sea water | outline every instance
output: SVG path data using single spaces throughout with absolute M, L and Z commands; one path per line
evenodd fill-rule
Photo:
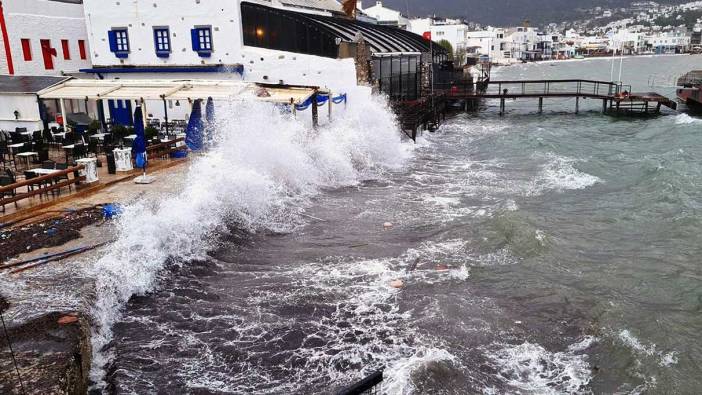
M 93 376 L 97 389 L 117 393 L 330 393 L 379 369 L 384 369 L 383 393 L 695 393 L 700 386 L 702 307 L 701 231 L 702 123 L 689 115 L 670 113 L 654 119 L 617 119 L 601 115 L 601 102 L 583 101 L 576 116 L 574 100 L 546 100 L 544 115 L 538 115 L 536 102 L 507 102 L 508 116 L 498 117 L 496 103 L 487 102 L 481 113 L 458 115 L 432 134 L 424 133 L 416 144 L 402 141 L 384 101 L 361 92 L 349 92 L 350 103 L 332 124 L 313 130 L 301 120 L 254 102 L 220 105 L 214 148 L 192 161 L 181 190 L 160 200 L 133 203 L 119 222 L 116 245 L 94 265 L 98 272 Z M 662 82 L 695 67 L 701 57 L 625 58 L 621 75 L 637 91 L 656 91 L 673 96 L 674 88 Z M 610 80 L 611 59 L 522 65 L 497 70 L 495 79 L 588 78 Z M 401 278 L 404 288 L 389 286 Z

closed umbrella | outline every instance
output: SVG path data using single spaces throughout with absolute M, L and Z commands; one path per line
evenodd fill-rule
M 148 160 L 146 149 L 146 140 L 141 106 L 137 106 L 134 113 L 134 133 L 136 137 L 133 142 L 132 148 L 135 158 L 136 167 L 143 169 L 143 175 L 135 179 L 135 183 L 146 184 L 153 182 L 155 178 L 146 175 L 146 171 Z
M 214 105 L 212 97 L 208 97 L 206 104 L 205 114 L 206 128 L 206 136 L 208 143 L 211 143 L 214 137 L 215 129 L 215 112 Z
M 186 139 L 185 141 L 190 150 L 194 151 L 198 151 L 202 149 L 202 137 L 204 129 L 204 125 L 202 117 L 201 100 L 199 99 L 194 101 L 186 131 Z

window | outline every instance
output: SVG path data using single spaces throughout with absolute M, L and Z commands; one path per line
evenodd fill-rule
M 53 56 L 56 56 L 56 50 L 53 48 L 51 46 L 50 40 L 46 39 L 41 39 L 40 42 L 44 64 L 45 70 L 53 70 L 54 68 L 53 60 Z
M 197 52 L 202 57 L 209 57 L 211 54 L 213 46 L 212 43 L 212 32 L 211 27 L 207 26 L 208 27 L 196 27 L 191 30 L 191 34 L 193 50 Z
M 118 29 L 114 29 L 108 32 L 108 36 L 110 47 L 110 51 L 114 53 L 116 57 L 121 58 L 127 58 L 129 51 L 129 45 L 128 34 L 127 29 L 122 28 Z
M 61 40 L 63 56 L 64 60 L 70 60 L 70 55 L 69 44 L 68 40 Z
M 169 29 L 166 27 L 159 27 L 154 29 L 154 42 L 156 54 L 159 57 L 167 57 L 170 55 L 171 49 L 169 34 Z
M 25 61 L 31 61 L 32 59 L 31 47 L 30 40 L 28 39 L 21 39 L 22 50 L 23 52 L 23 57 Z
M 78 45 L 79 49 L 80 59 L 84 60 L 88 58 L 87 57 L 85 42 L 84 40 L 78 40 Z

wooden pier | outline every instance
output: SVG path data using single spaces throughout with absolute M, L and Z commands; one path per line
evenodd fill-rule
M 506 108 L 506 99 L 538 99 L 540 113 L 543 112 L 544 98 L 575 98 L 575 112 L 580 113 L 580 99 L 590 99 L 601 100 L 603 113 L 614 115 L 651 115 L 659 113 L 662 105 L 675 110 L 678 103 L 666 97 L 652 92 L 639 93 L 631 92 L 631 87 L 620 83 L 590 80 L 570 79 L 561 80 L 533 80 L 511 81 L 488 81 L 477 84 L 479 89 L 465 90 L 449 89 L 449 97 L 454 100 L 500 99 L 500 115 L 504 115 Z
M 435 85 L 434 95 L 410 102 L 394 102 L 393 107 L 398 116 L 402 130 L 414 140 L 418 129 L 429 130 L 436 128 L 452 108 L 461 108 L 466 111 L 480 110 L 479 103 L 485 99 L 500 99 L 499 116 L 506 115 L 507 100 L 527 99 L 538 100 L 538 112 L 543 114 L 545 98 L 575 99 L 574 112 L 580 113 L 581 99 L 601 100 L 602 113 L 615 116 L 651 116 L 659 114 L 662 106 L 675 110 L 678 104 L 669 98 L 653 92 L 631 93 L 631 86 L 613 82 L 578 79 L 556 79 L 552 80 L 522 80 L 484 81 L 473 84 L 470 80 Z

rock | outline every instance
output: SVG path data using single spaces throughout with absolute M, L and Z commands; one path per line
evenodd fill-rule
M 79 321 L 78 317 L 74 315 L 69 315 L 71 314 L 60 317 L 57 322 L 61 325 L 67 325 L 75 323 Z
M 390 282 L 390 286 L 394 288 L 399 289 L 404 287 L 404 283 L 402 280 L 398 279 L 397 279 Z
M 91 359 L 90 325 L 86 317 L 72 313 L 53 312 L 19 324 L 15 323 L 8 325 L 8 334 L 12 344 L 25 388 L 30 389 L 28 393 L 37 394 L 86 394 L 88 390 Z M 11 359 L 0 357 L 0 394 L 18 394 L 22 393 Z M 0 339 L 0 350 L 4 351 L 8 349 L 4 334 Z M 68 326 L 59 323 L 63 317 L 70 317 L 74 322 Z

